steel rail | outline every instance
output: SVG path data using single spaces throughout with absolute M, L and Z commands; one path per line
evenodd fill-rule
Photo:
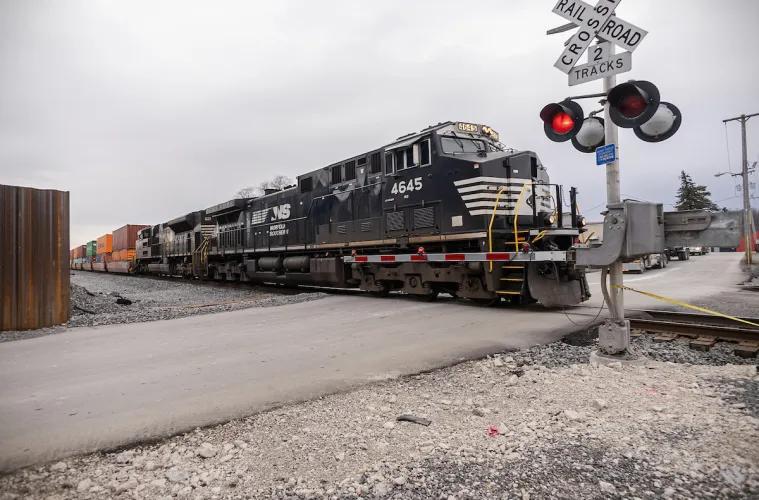
M 655 320 L 679 322 L 696 323 L 707 325 L 731 327 L 737 327 L 750 330 L 759 330 L 759 327 L 753 327 L 744 323 L 740 323 L 721 316 L 714 316 L 703 314 L 685 312 L 662 310 L 648 310 L 630 309 L 631 312 L 637 313 L 640 318 Z M 738 317 L 742 320 L 754 323 L 759 324 L 759 318 L 749 317 Z
M 644 310 L 646 311 L 635 311 L 647 317 L 636 317 L 630 318 L 631 328 L 659 333 L 672 334 L 692 338 L 710 338 L 733 342 L 744 342 L 759 343 L 759 329 L 719 317 L 705 315 L 667 311 Z M 759 319 L 753 318 L 740 318 L 750 321 L 759 323 Z

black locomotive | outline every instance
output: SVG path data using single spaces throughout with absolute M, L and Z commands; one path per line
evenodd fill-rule
M 491 127 L 463 122 L 446 122 L 401 137 L 391 144 L 299 176 L 296 185 L 248 199 L 235 199 L 141 230 L 137 241 L 135 271 L 210 279 L 359 288 L 383 294 L 395 289 L 432 299 L 439 291 L 484 302 L 506 298 L 519 303 L 537 300 L 547 305 L 579 303 L 590 296 L 583 273 L 572 266 L 572 244 L 582 228 L 582 219 L 577 213 L 574 188 L 566 201 L 561 186 L 550 184 L 547 172 L 534 152 L 506 148 Z

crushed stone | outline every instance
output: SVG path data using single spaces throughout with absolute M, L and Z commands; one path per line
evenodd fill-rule
M 327 294 L 272 287 L 258 287 L 246 284 L 209 283 L 80 271 L 72 271 L 70 290 L 70 321 L 65 325 L 28 331 L 0 332 L 0 342 L 25 339 L 66 332 L 69 328 L 173 319 L 195 315 L 215 313 L 257 307 L 270 307 L 315 300 Z
M 651 358 L 642 366 L 591 367 L 587 361 L 593 345 L 572 345 L 563 341 L 508 353 L 431 372 L 372 384 L 359 389 L 277 409 L 118 452 L 93 454 L 66 459 L 65 466 L 53 464 L 27 468 L 0 478 L 1 498 L 260 498 L 391 498 L 395 499 L 584 498 L 747 498 L 759 496 L 759 378 L 754 360 L 732 359 L 728 353 L 712 356 L 677 343 L 657 344 L 644 335 L 633 343 Z M 431 420 L 429 427 L 396 419 L 405 413 Z

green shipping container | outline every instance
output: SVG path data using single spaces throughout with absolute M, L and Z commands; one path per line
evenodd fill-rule
M 95 257 L 97 253 L 97 244 L 96 239 L 92 241 L 88 242 L 86 246 L 86 256 L 89 257 Z

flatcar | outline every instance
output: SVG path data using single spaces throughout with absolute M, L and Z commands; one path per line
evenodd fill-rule
M 139 231 L 133 271 L 216 280 L 359 288 L 382 295 L 395 290 L 432 300 L 439 292 L 490 303 L 506 299 L 515 303 L 540 302 L 547 306 L 577 304 L 590 296 L 583 271 L 574 267 L 572 247 L 584 224 L 577 210 L 575 188 L 570 189 L 568 199 L 561 186 L 550 183 L 546 169 L 534 152 L 509 149 L 500 142 L 498 133 L 489 126 L 463 122 L 444 122 L 398 138 L 389 144 L 300 175 L 297 184 L 253 198 L 230 200 Z

